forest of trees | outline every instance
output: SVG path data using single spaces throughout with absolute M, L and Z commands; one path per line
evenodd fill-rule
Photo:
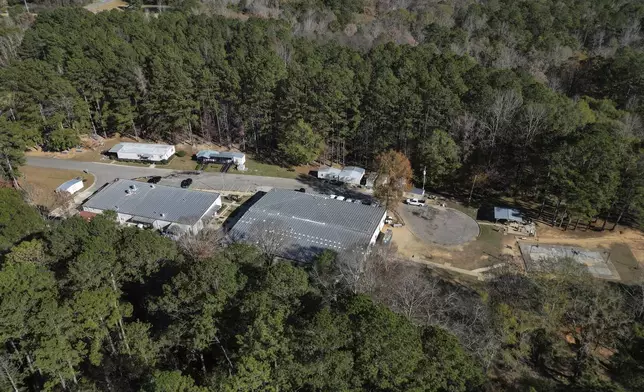
M 40 391 L 199 392 L 214 391 L 429 391 L 436 392 L 497 391 L 593 391 L 602 392 L 641 391 L 644 386 L 644 286 L 623 286 L 596 280 L 575 264 L 559 260 L 559 276 L 499 271 L 487 281 L 466 286 L 396 258 L 394 249 L 375 249 L 368 258 L 348 254 L 323 253 L 313 264 L 304 266 L 276 260 L 260 246 L 224 243 L 214 232 L 174 242 L 151 230 L 119 226 L 113 214 L 98 215 L 90 223 L 78 216 L 61 221 L 46 221 L 12 188 L 0 188 L 0 391 Z
M 323 15 L 325 9 L 344 16 L 330 18 L 351 26 L 357 11 L 375 2 L 314 1 L 278 2 L 232 2 L 239 11 L 252 13 L 260 5 L 281 9 L 278 17 L 242 21 L 209 15 L 207 6 L 152 16 L 137 10 L 92 14 L 80 8 L 57 8 L 34 15 L 23 13 L 3 18 L 0 33 L 0 123 L 4 156 L 1 162 L 6 177 L 11 159 L 19 166 L 23 148 L 37 144 L 51 150 L 67 149 L 79 143 L 79 134 L 112 135 L 116 133 L 169 142 L 201 139 L 239 148 L 278 164 L 299 164 L 315 160 L 360 165 L 373 170 L 376 155 L 393 148 L 408 156 L 417 179 L 426 165 L 432 188 L 469 189 L 473 181 L 479 193 L 498 191 L 562 206 L 561 215 L 585 220 L 600 216 L 641 218 L 644 201 L 644 154 L 642 149 L 644 104 L 644 64 L 639 27 L 644 8 L 638 1 L 581 1 L 496 1 L 426 7 L 407 1 L 408 30 L 416 42 L 400 45 L 383 35 L 380 42 L 341 41 L 345 33 L 301 31 L 304 18 Z M 387 9 L 383 0 L 375 3 L 379 24 L 404 11 Z

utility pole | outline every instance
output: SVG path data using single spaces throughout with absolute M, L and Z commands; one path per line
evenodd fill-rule
M 422 193 L 423 198 L 425 194 L 425 190 L 426 174 L 426 166 L 424 166 L 423 171 L 423 180 Z

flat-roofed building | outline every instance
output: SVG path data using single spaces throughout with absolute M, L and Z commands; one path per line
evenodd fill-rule
M 120 160 L 144 161 L 155 162 L 161 162 L 168 161 L 175 153 L 175 148 L 173 145 L 123 142 L 117 144 L 107 152 Z
M 130 180 L 120 179 L 108 185 L 93 196 L 83 205 L 83 211 L 98 213 L 111 210 L 116 212 L 119 223 L 131 225 L 145 226 L 176 234 L 187 233 L 197 234 L 212 217 L 214 217 L 221 206 L 221 196 L 217 193 L 151 184 Z
M 230 238 L 234 241 L 241 241 L 275 247 L 275 253 L 284 258 L 305 262 L 310 261 L 326 249 L 338 252 L 365 252 L 375 243 L 384 223 L 386 212 L 384 208 L 365 205 L 361 203 L 341 201 L 320 195 L 280 189 L 273 189 L 262 196 L 242 215 L 229 231 Z
M 232 162 L 241 170 L 244 170 L 245 166 L 246 158 L 245 154 L 240 152 L 230 152 L 211 150 L 200 150 L 195 156 L 196 160 L 201 163 L 217 163 L 224 164 Z

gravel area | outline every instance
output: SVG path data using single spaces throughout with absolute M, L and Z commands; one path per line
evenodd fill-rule
M 427 205 L 421 207 L 419 206 L 402 205 L 399 209 L 400 214 L 411 231 L 419 238 L 424 241 L 442 245 L 460 245 L 473 240 L 479 235 L 479 227 L 475 220 L 463 213 L 454 209 Z

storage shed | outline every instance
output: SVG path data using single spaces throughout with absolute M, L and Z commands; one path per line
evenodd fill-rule
M 500 207 L 494 207 L 494 219 L 497 221 L 513 221 L 521 223 L 525 223 L 523 217 L 519 210 L 515 209 Z
M 172 145 L 157 144 L 137 143 L 124 143 L 126 142 L 117 144 L 108 151 L 108 153 L 113 155 L 120 160 L 142 161 L 157 162 L 168 161 L 175 153 L 175 147 Z
M 56 192 L 65 192 L 71 195 L 72 195 L 81 190 L 84 186 L 83 180 L 79 178 L 76 178 L 65 182 L 58 187 L 57 186 Z

